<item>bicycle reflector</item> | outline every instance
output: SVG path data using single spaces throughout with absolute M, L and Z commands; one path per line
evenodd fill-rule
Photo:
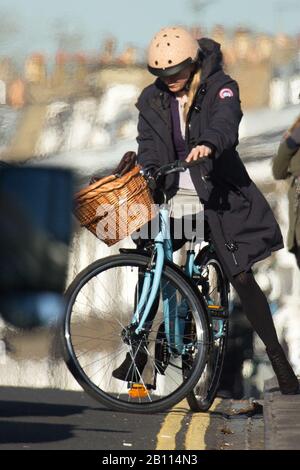
M 147 397 L 149 393 L 147 389 L 144 385 L 140 384 L 132 384 L 131 388 L 128 391 L 129 396 L 132 398 L 143 398 Z

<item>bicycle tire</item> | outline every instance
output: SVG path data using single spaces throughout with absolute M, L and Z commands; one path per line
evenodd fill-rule
M 199 253 L 195 260 L 196 265 L 204 269 L 208 266 L 213 266 L 218 277 L 217 282 L 220 289 L 219 295 L 222 306 L 227 314 L 227 318 L 224 320 L 222 336 L 216 340 L 212 339 L 207 358 L 207 363 L 200 379 L 196 386 L 187 396 L 187 400 L 192 411 L 199 412 L 206 412 L 212 405 L 216 396 L 223 366 L 226 349 L 228 334 L 228 307 L 229 284 L 221 265 L 211 245 L 207 245 Z M 210 326 L 213 339 L 213 318 L 210 316 Z
M 184 297 L 188 299 L 193 309 L 194 321 L 202 336 L 201 351 L 197 351 L 195 362 L 190 372 L 180 386 L 170 394 L 154 401 L 137 403 L 120 399 L 96 386 L 87 375 L 74 350 L 74 342 L 72 338 L 71 323 L 72 309 L 75 301 L 80 292 L 87 283 L 96 276 L 105 273 L 111 268 L 132 267 L 145 270 L 149 262 L 149 257 L 132 253 L 111 256 L 94 262 L 77 275 L 66 291 L 66 306 L 61 328 L 62 351 L 66 363 L 70 371 L 76 380 L 89 395 L 109 408 L 120 411 L 143 413 L 150 413 L 163 411 L 172 407 L 186 396 L 198 381 L 204 367 L 208 351 L 209 337 L 209 329 L 207 313 L 204 305 L 199 298 L 197 290 L 177 267 L 165 264 L 162 275 L 166 279 L 173 283 Z

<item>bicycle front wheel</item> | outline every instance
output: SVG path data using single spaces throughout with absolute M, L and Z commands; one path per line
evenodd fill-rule
M 205 365 L 209 341 L 209 328 L 205 307 L 199 300 L 197 293 L 180 272 L 170 266 L 165 266 L 162 273 L 161 286 L 142 335 L 135 335 L 136 325 L 132 328 L 132 318 L 138 303 L 145 272 L 149 264 L 149 257 L 135 254 L 120 254 L 97 261 L 78 274 L 66 292 L 66 308 L 62 331 L 63 351 L 68 368 L 84 390 L 97 400 L 111 408 L 124 411 L 146 413 L 161 411 L 169 408 L 184 398 L 198 381 Z M 187 309 L 185 314 L 182 342 L 184 346 L 180 353 L 174 352 L 168 343 L 168 335 L 165 329 L 164 306 L 165 296 L 162 290 L 167 287 L 168 291 L 177 300 L 169 305 L 182 305 L 183 301 Z

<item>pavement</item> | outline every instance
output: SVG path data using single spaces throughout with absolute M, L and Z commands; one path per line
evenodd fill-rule
M 296 395 L 283 395 L 279 392 L 277 380 L 274 377 L 265 383 L 264 402 L 263 415 L 264 413 L 265 441 L 265 450 L 300 450 L 300 394 Z

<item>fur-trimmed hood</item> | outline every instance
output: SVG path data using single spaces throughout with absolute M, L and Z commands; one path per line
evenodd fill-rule
M 198 42 L 202 52 L 202 82 L 206 80 L 207 78 L 223 68 L 223 55 L 221 51 L 221 47 L 219 43 L 218 43 L 212 39 L 208 38 L 200 38 Z

